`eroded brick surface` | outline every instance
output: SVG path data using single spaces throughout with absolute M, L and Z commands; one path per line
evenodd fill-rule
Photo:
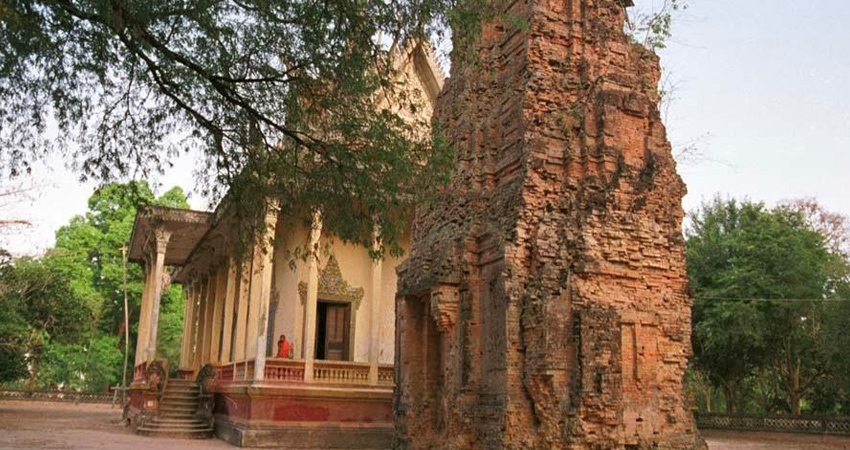
M 435 117 L 457 152 L 457 165 L 448 191 L 439 203 L 417 210 L 411 256 L 400 268 L 397 320 L 396 446 L 400 448 L 497 449 L 684 449 L 696 446 L 694 423 L 683 396 L 683 377 L 690 350 L 690 300 L 687 296 L 681 202 L 686 188 L 678 175 L 658 109 L 657 84 L 659 73 L 657 57 L 628 42 L 623 30 L 624 10 L 616 0 L 519 0 L 506 7 L 507 17 L 524 18 L 528 28 L 497 22 L 486 24 L 477 49 L 479 66 L 453 64 L 452 75 L 437 102 Z

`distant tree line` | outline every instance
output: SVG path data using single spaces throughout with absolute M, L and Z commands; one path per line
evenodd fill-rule
M 176 186 L 156 199 L 145 182 L 110 183 L 97 190 L 88 200 L 88 212 L 73 218 L 56 232 L 55 246 L 40 257 L 0 258 L 0 386 L 34 389 L 80 389 L 90 391 L 104 391 L 121 382 L 125 335 L 130 332 L 130 351 L 134 352 L 143 281 L 142 267 L 132 262 L 127 265 L 127 284 L 131 330 L 124 329 L 122 247 L 128 243 L 138 208 L 150 204 L 180 208 L 189 208 L 183 190 Z M 181 287 L 175 284 L 163 295 L 159 328 L 159 354 L 172 360 L 178 357 L 182 328 L 184 302 Z M 132 353 L 128 373 L 132 376 Z
M 762 203 L 715 198 L 692 214 L 686 230 L 688 271 L 695 302 L 693 312 L 693 337 L 694 355 L 688 381 L 695 405 L 702 411 L 715 412 L 850 414 L 850 267 L 848 253 L 849 234 L 847 217 L 827 212 L 813 200 L 791 201 L 769 209 Z

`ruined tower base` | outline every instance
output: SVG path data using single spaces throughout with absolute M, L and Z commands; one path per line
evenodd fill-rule
M 395 446 L 407 449 L 689 449 L 701 446 L 683 391 L 683 379 L 690 353 L 691 303 L 687 293 L 681 203 L 686 188 L 677 173 L 658 107 L 659 66 L 655 55 L 630 42 L 623 31 L 625 15 L 623 0 L 518 0 L 506 6 L 499 19 L 485 24 L 473 50 L 475 61 L 453 61 L 451 76 L 438 100 L 434 119 L 456 151 L 455 173 L 441 200 L 417 211 L 411 256 L 400 269 L 396 332 Z

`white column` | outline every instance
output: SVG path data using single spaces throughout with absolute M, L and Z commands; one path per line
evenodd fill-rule
M 221 355 L 221 362 L 226 363 L 231 362 L 232 341 L 233 335 L 234 303 L 237 294 L 236 287 L 237 281 L 239 274 L 235 258 L 230 257 L 228 261 L 227 282 L 225 296 L 223 323 L 223 333 Z
M 236 324 L 234 340 L 233 356 L 234 362 L 240 362 L 246 359 L 245 346 L 248 308 L 251 278 L 252 259 L 249 257 L 247 260 L 243 259 L 240 264 L 240 277 L 237 301 L 238 303 L 237 307 Z
M 151 285 L 150 275 L 150 265 L 146 260 L 143 266 L 143 281 L 142 298 L 140 307 L 135 357 L 135 367 L 145 361 L 145 353 L 148 340 L 148 333 L 147 333 L 150 304 L 149 297 L 149 293 Z
M 320 213 L 314 213 L 311 227 L 309 244 L 307 297 L 306 301 L 303 328 L 304 332 L 302 340 L 303 344 L 302 352 L 305 362 L 305 381 L 309 382 L 313 380 L 313 372 L 315 352 L 316 314 L 317 306 L 318 284 L 318 266 L 320 254 L 319 247 L 319 242 L 321 235 L 322 225 Z
M 252 250 L 253 255 L 250 273 L 251 281 L 249 295 L 245 345 L 246 346 L 245 355 L 247 360 L 256 359 L 257 352 L 256 341 L 258 333 L 258 324 L 260 315 L 262 283 L 261 284 L 263 253 L 261 244 L 254 244 Z
M 156 241 L 154 266 L 152 275 L 153 287 L 153 295 L 151 299 L 151 314 L 147 355 L 147 361 L 153 361 L 156 357 L 156 349 L 158 330 L 158 323 L 161 297 L 163 293 L 163 286 L 164 266 L 166 250 L 171 234 L 170 230 L 160 229 L 155 230 Z
M 200 291 L 201 291 L 199 283 L 193 278 L 191 282 L 192 290 L 192 295 L 191 299 L 192 303 L 192 315 L 186 320 L 190 320 L 189 340 L 187 344 L 188 348 L 187 357 L 187 369 L 196 369 L 195 364 L 196 345 L 198 337 L 198 322 L 200 306 L 199 307 Z
M 215 364 L 221 361 L 221 343 L 223 324 L 223 313 L 225 292 L 227 287 L 227 281 L 228 269 L 225 267 L 221 267 L 217 270 L 216 277 L 216 285 L 215 300 L 213 304 L 212 331 L 211 349 L 210 362 Z
M 192 321 L 194 313 L 194 287 L 191 282 L 186 282 L 184 286 L 185 302 L 184 306 L 183 327 L 179 368 L 182 369 L 189 369 L 192 361 L 191 355 L 192 343 Z
M 205 283 L 207 287 L 206 291 L 205 300 L 206 300 L 204 309 L 202 313 L 204 317 L 204 325 L 202 329 L 203 337 L 203 345 L 201 349 L 201 366 L 210 362 L 212 334 L 212 329 L 213 307 L 215 302 L 216 278 L 216 273 L 212 269 Z
M 378 383 L 378 366 L 380 346 L 380 317 L 382 301 L 382 259 L 373 260 L 372 268 L 371 293 L 371 297 L 369 305 L 370 311 L 370 346 L 369 361 L 370 365 L 369 376 L 369 383 L 375 385 Z M 378 241 L 379 234 L 377 229 L 374 234 L 374 250 L 377 251 L 379 246 Z
M 260 272 L 259 315 L 257 327 L 255 367 L 254 374 L 254 381 L 263 380 L 267 348 L 267 336 L 269 320 L 269 310 L 273 272 L 273 263 L 275 235 L 278 212 L 276 206 L 271 206 L 265 217 L 265 232 L 261 239 L 259 248 L 262 250 L 259 255 L 261 259 Z
M 206 318 L 205 312 L 207 301 L 207 292 L 208 284 L 206 278 L 201 278 L 197 283 L 197 298 L 198 303 L 196 307 L 195 336 L 194 347 L 193 370 L 198 370 L 202 365 L 204 341 L 204 333 Z

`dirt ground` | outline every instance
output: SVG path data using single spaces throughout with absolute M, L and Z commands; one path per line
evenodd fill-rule
M 228 449 L 235 448 L 220 440 L 214 439 L 200 441 L 142 437 L 134 434 L 122 424 L 120 410 L 106 405 L 78 405 L 42 402 L 0 401 L 0 450 L 36 449 L 67 449 L 76 450 L 103 449 L 126 450 L 142 448 L 154 448 L 158 450 Z M 703 434 L 711 450 L 850 450 L 850 437 L 840 437 L 771 433 L 706 430 Z
M 709 445 L 710 450 L 839 450 L 850 450 L 850 437 L 826 436 L 782 433 L 750 432 L 718 430 L 705 430 L 700 432 Z
M 35 449 L 71 449 L 75 450 L 104 449 L 126 450 L 145 448 L 154 448 L 158 450 L 215 449 L 234 449 L 231 445 L 217 439 L 198 441 L 147 437 L 136 435 L 121 423 L 121 410 L 107 405 L 78 405 L 59 403 L 37 402 L 0 401 L 0 450 Z M 155 447 L 150 444 L 155 438 Z

